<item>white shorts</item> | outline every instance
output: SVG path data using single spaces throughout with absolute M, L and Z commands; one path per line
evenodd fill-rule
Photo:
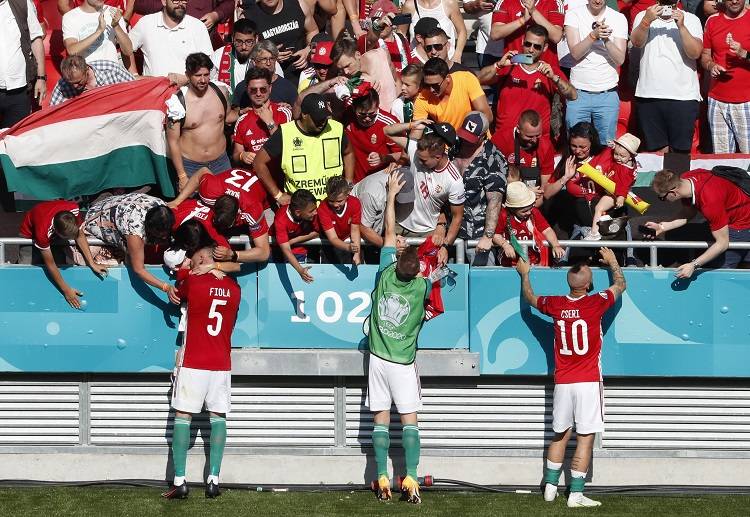
M 392 403 L 395 403 L 399 414 L 407 414 L 416 412 L 422 409 L 421 388 L 416 362 L 406 365 L 390 362 L 371 354 L 369 354 L 369 362 L 368 383 L 366 405 L 372 412 L 376 412 L 390 410 Z
M 173 385 L 171 406 L 177 411 L 194 414 L 202 412 L 204 406 L 210 412 L 226 414 L 230 412 L 231 404 L 231 371 L 214 371 L 181 367 L 177 371 Z
M 556 384 L 554 389 L 553 404 L 553 430 L 557 433 L 562 433 L 575 425 L 577 434 L 587 434 L 604 432 L 604 417 L 603 384 L 599 382 L 581 382 L 566 384 Z

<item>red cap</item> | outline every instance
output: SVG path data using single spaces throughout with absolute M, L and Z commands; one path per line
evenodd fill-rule
M 334 42 L 326 41 L 316 43 L 315 51 L 310 59 L 311 63 L 325 65 L 332 65 L 331 54 L 333 43 Z
M 389 13 L 397 14 L 400 12 L 392 0 L 378 0 L 371 6 L 370 11 L 370 18 L 376 18 L 378 19 Z

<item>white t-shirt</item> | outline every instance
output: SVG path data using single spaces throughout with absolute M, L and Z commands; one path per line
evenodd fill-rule
M 415 199 L 413 203 L 401 204 L 396 203 L 396 221 L 407 230 L 418 233 L 427 233 L 435 230 L 441 210 L 446 204 L 457 205 L 463 204 L 465 200 L 465 191 L 462 175 L 450 160 L 443 170 L 434 170 L 426 168 L 416 156 L 417 148 L 417 141 L 409 140 L 407 150 L 411 163 L 410 167 L 414 178 L 414 187 Z
M 144 75 L 153 76 L 165 76 L 171 73 L 185 74 L 185 60 L 188 55 L 197 52 L 202 52 L 209 56 L 213 55 L 213 49 L 208 31 L 203 23 L 198 19 L 188 15 L 174 28 L 170 28 L 165 25 L 162 11 L 142 17 L 131 30 L 130 35 L 134 50 L 142 49 L 144 59 Z
M 502 4 L 499 0 L 495 5 L 495 10 L 480 15 L 477 19 L 476 54 L 485 54 L 502 57 L 504 49 L 504 40 L 493 41 L 489 37 L 491 29 L 493 12 L 498 10 Z
M 701 100 L 696 60 L 686 56 L 679 31 L 675 21 L 658 18 L 650 24 L 646 43 L 642 50 L 638 80 L 635 94 L 637 97 L 679 100 Z M 698 17 L 692 13 L 684 12 L 684 24 L 690 34 L 702 41 L 703 37 L 702 25 Z M 634 27 L 639 26 L 645 15 L 645 10 L 637 15 L 634 21 Z
M 13 90 L 27 86 L 26 67 L 26 61 L 20 43 L 20 30 L 7 0 L 0 5 L 0 89 Z M 38 21 L 36 10 L 31 0 L 27 0 L 27 21 L 31 40 L 43 37 L 42 29 Z
M 565 68 L 572 68 L 576 63 L 570 54 L 569 48 L 563 32 L 563 36 L 561 40 L 557 45 L 557 50 L 560 67 Z M 588 0 L 563 0 L 563 12 L 567 13 L 568 12 L 583 6 L 587 6 Z
M 384 212 L 387 199 L 386 186 L 388 178 L 388 173 L 379 171 L 367 176 L 359 182 L 355 184 L 352 190 L 352 194 L 360 200 L 362 210 L 361 217 L 361 224 L 371 229 L 377 233 L 382 235 L 384 220 Z
M 99 12 L 85 12 L 78 6 L 63 15 L 62 20 L 63 41 L 70 39 L 81 41 L 97 31 L 99 24 Z M 99 38 L 80 54 L 88 62 L 96 60 L 105 60 L 120 63 L 120 57 L 117 51 L 115 29 L 111 26 L 113 7 L 103 6 L 106 28 L 104 32 Z M 119 24 L 123 30 L 127 29 L 124 21 L 121 17 Z
M 575 63 L 571 70 L 570 79 L 575 88 L 592 92 L 598 92 L 608 90 L 616 86 L 619 79 L 617 66 L 611 58 L 608 51 L 605 47 L 605 42 L 597 39 L 583 58 Z M 575 28 L 578 32 L 580 40 L 587 38 L 592 31 L 593 24 L 605 19 L 607 24 L 612 30 L 611 39 L 621 39 L 627 41 L 628 37 L 628 26 L 625 16 L 607 6 L 597 17 L 593 16 L 586 5 L 567 12 L 565 16 L 565 26 Z

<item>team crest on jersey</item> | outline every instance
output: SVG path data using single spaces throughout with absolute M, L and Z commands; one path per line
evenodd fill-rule
M 377 136 L 376 134 L 372 134 L 371 137 L 371 144 L 375 145 L 377 142 Z
M 535 167 L 537 164 L 537 158 L 535 157 L 531 158 L 530 167 Z
M 437 185 L 435 189 L 435 193 L 438 194 L 443 191 L 443 189 L 441 185 Z
M 398 293 L 390 292 L 386 292 L 378 303 L 379 326 L 381 331 L 394 337 L 394 330 L 401 326 L 405 321 L 411 309 L 410 305 L 407 299 Z M 399 336 L 404 336 L 399 332 Z
M 298 137 L 295 137 L 292 142 L 295 147 L 296 148 L 300 148 L 302 145 L 302 139 Z

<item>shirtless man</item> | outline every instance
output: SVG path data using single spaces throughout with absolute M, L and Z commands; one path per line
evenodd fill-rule
M 235 116 L 229 111 L 229 93 L 224 85 L 210 82 L 210 73 L 213 66 L 210 57 L 202 53 L 189 54 L 186 61 L 187 86 L 182 87 L 168 102 L 168 111 L 167 140 L 169 156 L 175 169 L 180 190 L 184 187 L 190 177 L 203 166 L 216 174 L 232 167 L 226 153 L 225 124 L 234 122 Z

